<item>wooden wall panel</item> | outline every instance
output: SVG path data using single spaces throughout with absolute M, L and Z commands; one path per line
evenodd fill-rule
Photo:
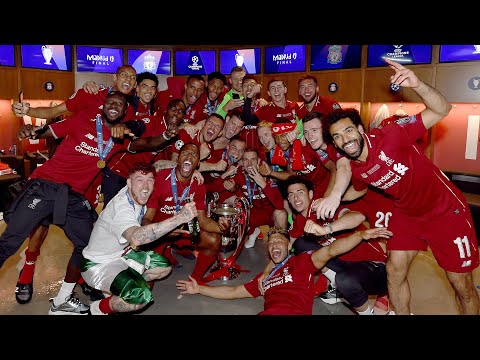
M 46 100 L 65 99 L 69 97 L 74 91 L 75 83 L 74 72 L 67 72 L 47 70 L 25 69 L 20 69 L 21 88 L 24 92 L 25 99 L 42 99 Z M 49 81 L 54 83 L 54 87 L 53 91 L 45 91 L 44 84 Z
M 480 62 L 474 62 L 472 63 L 467 63 L 463 64 L 459 63 L 451 64 L 438 64 L 436 71 L 436 87 L 441 93 L 445 95 L 448 101 L 453 102 L 479 102 L 480 98 L 480 85 L 478 90 L 472 90 L 469 86 L 469 81 L 475 77 L 480 78 Z
M 309 74 L 316 77 L 318 82 L 319 90 L 320 95 L 333 98 L 340 102 L 360 102 L 362 93 L 362 69 L 356 70 L 329 71 L 321 72 L 313 72 Z M 336 82 L 338 86 L 338 91 L 333 93 L 329 92 L 328 88 L 330 83 Z
M 0 67 L 0 99 L 16 99 L 18 94 L 18 69 L 14 67 L 13 68 L 7 67 Z

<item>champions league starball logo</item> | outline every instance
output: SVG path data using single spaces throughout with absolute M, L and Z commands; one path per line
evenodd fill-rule
M 143 66 L 144 70 L 148 71 L 149 72 L 154 72 L 156 68 L 156 60 L 155 56 L 149 54 L 144 56 L 144 61 Z
M 386 58 L 397 62 L 404 63 L 408 63 L 413 61 L 411 60 L 413 59 L 407 58 L 411 56 L 410 51 L 407 50 L 403 51 L 402 47 L 404 46 L 402 45 L 393 45 L 395 51 L 386 53 L 387 54 L 381 58 L 385 59 Z
M 188 68 L 195 71 L 200 70 L 203 66 L 198 64 L 199 59 L 198 56 L 192 56 L 191 60 L 192 62 L 192 64 L 187 66 L 189 67 Z

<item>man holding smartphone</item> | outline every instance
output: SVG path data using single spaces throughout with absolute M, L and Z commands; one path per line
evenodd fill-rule
M 242 95 L 242 87 L 243 79 L 246 74 L 246 72 L 244 68 L 240 66 L 236 66 L 231 69 L 229 81 L 231 85 L 231 89 L 224 96 L 223 100 L 217 108 L 216 113 L 220 115 L 225 119 L 228 112 L 236 108 L 243 106 L 244 100 Z

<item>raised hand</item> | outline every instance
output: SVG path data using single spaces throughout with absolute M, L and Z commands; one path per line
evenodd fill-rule
M 317 218 L 321 218 L 324 220 L 329 218 L 333 218 L 334 215 L 339 205 L 340 205 L 341 199 L 333 195 L 329 195 L 329 196 L 315 200 L 315 204 L 312 207 L 312 209 L 316 210 L 316 214 Z
M 226 190 L 231 192 L 235 192 L 236 190 L 236 184 L 234 180 L 232 179 L 228 179 L 223 182 L 223 185 Z
M 412 70 L 406 68 L 401 64 L 396 62 L 389 59 L 384 60 L 390 65 L 388 66 L 396 72 L 390 78 L 391 83 L 405 87 L 415 88 L 419 86 L 420 81 L 416 75 Z
M 383 237 L 388 238 L 390 237 L 394 234 L 386 228 L 384 227 L 379 227 L 381 228 L 376 228 L 364 230 L 360 232 L 360 234 L 363 240 L 366 240 L 374 238 Z
M 86 81 L 88 82 L 84 83 L 83 87 L 82 87 L 85 92 L 89 94 L 97 94 L 100 89 L 98 85 L 93 81 Z
M 316 236 L 322 236 L 327 234 L 328 233 L 328 229 L 316 223 L 312 220 L 308 219 L 304 227 L 304 232 L 307 233 L 312 234 Z
M 14 115 L 18 117 L 22 117 L 27 114 L 27 113 L 30 108 L 30 104 L 27 102 L 13 102 L 12 106 L 11 104 L 11 109 Z
M 258 168 L 259 171 L 261 175 L 266 177 L 271 175 L 272 174 L 272 170 L 270 166 L 264 161 L 262 160 Z
M 185 204 L 177 215 L 181 218 L 182 222 L 182 223 L 186 223 L 191 220 L 198 215 L 195 202 L 190 202 Z
M 29 138 L 36 139 L 37 135 L 36 131 L 44 127 L 42 126 L 34 126 L 30 124 L 22 126 L 19 130 L 18 129 L 17 135 L 19 139 Z
M 176 289 L 180 291 L 180 294 L 195 294 L 199 293 L 199 287 L 197 281 L 189 275 L 189 280 L 177 280 L 176 287 L 178 288 Z

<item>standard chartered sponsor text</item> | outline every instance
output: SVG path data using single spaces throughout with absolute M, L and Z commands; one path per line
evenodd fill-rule
M 75 147 L 75 150 L 83 154 L 90 156 L 98 157 L 98 148 L 87 144 L 88 143 L 82 142 L 78 145 Z

